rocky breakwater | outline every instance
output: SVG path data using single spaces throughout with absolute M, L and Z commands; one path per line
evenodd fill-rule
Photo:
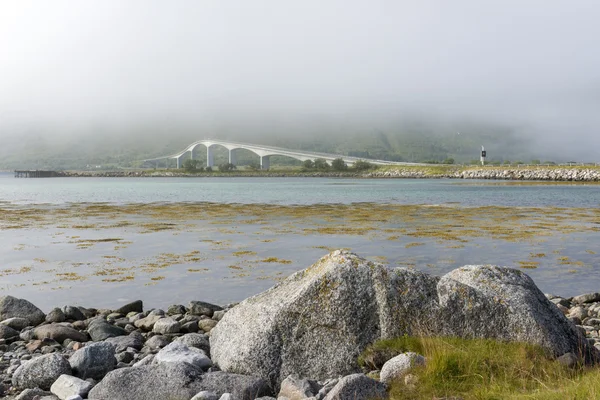
M 585 182 L 596 182 L 600 181 L 600 170 L 588 168 L 565 168 L 543 167 L 504 168 L 500 167 L 465 168 L 455 167 L 427 169 L 427 168 L 412 167 L 408 168 L 401 168 L 376 170 L 363 175 L 363 177 L 370 178 L 434 178 L 467 179 L 510 180 L 537 181 L 562 181 Z
M 512 168 L 508 169 L 500 168 L 492 168 L 470 169 L 456 172 L 450 177 L 465 179 L 484 179 L 507 180 L 547 181 L 563 181 L 586 182 L 596 182 L 600 180 L 600 170 L 596 169 L 574 168 L 548 168 L 541 167 L 537 168 Z
M 10 399 L 169 399 L 243 399 L 283 397 L 290 399 L 314 398 L 318 400 L 386 398 L 388 383 L 396 379 L 410 380 L 410 368 L 427 362 L 422 356 L 412 353 L 397 355 L 383 365 L 378 381 L 362 373 L 357 363 L 358 355 L 370 344 L 379 339 L 407 335 L 446 335 L 521 341 L 538 344 L 547 350 L 548 355 L 573 363 L 597 361 L 600 344 L 600 294 L 592 294 L 566 299 L 542 294 L 528 276 L 517 270 L 488 266 L 465 266 L 439 278 L 404 268 L 390 269 L 380 264 L 369 262 L 351 253 L 336 251 L 270 289 L 233 306 L 222 307 L 194 300 L 187 305 L 173 305 L 164 310 L 144 310 L 141 300 L 114 310 L 64 306 L 45 314 L 28 301 L 8 296 L 0 298 L 0 395 Z

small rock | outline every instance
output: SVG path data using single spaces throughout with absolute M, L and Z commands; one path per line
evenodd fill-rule
M 110 343 L 115 347 L 115 352 L 118 353 L 125 351 L 128 348 L 133 348 L 137 350 L 141 350 L 143 346 L 143 340 L 141 336 L 131 334 L 126 336 L 119 336 L 106 339 L 105 342 Z
M 321 388 L 316 381 L 312 381 L 307 379 L 302 379 L 295 375 L 291 375 L 282 381 L 278 397 L 285 397 L 291 400 L 297 400 L 306 399 L 315 396 Z
M 221 307 L 210 303 L 199 301 L 191 301 L 188 308 L 190 314 L 195 315 L 206 315 L 212 317 L 214 312 L 222 310 Z
M 217 400 L 220 398 L 219 397 L 216 393 L 208 391 L 202 391 L 198 393 L 190 400 Z
M 198 324 L 199 328 L 205 332 L 209 332 L 216 326 L 218 322 L 212 319 L 204 319 L 199 321 L 198 320 Z
M 42 398 L 40 397 L 45 396 L 52 395 L 52 393 L 38 388 L 33 388 L 31 389 L 26 389 L 21 392 L 15 399 L 16 400 L 33 400 L 37 398 Z
M 143 301 L 141 300 L 137 300 L 135 301 L 127 304 L 113 311 L 121 314 L 126 315 L 130 312 L 135 312 L 139 313 L 143 312 Z
M 205 355 L 203 351 L 192 347 L 191 348 L 180 342 L 173 342 L 158 352 L 153 362 L 155 364 L 185 362 L 194 366 L 200 369 L 206 369 L 212 366 L 212 361 Z
M 580 359 L 574 354 L 570 352 L 566 353 L 556 359 L 561 364 L 566 366 L 570 368 L 576 367 L 580 362 Z
M 120 363 L 129 364 L 134 358 L 134 353 L 132 352 L 124 351 L 115 355 L 115 357 L 118 363 Z
M 185 323 L 181 324 L 181 328 L 180 331 L 184 333 L 195 333 L 199 331 L 198 322 L 196 321 L 190 321 Z
M 156 335 L 147 340 L 145 344 L 148 348 L 155 350 L 156 349 L 162 348 L 168 345 L 171 342 L 164 336 L 160 335 Z
M 26 328 L 26 327 L 30 326 L 29 320 L 25 318 L 17 317 L 13 317 L 0 322 L 0 324 L 5 325 L 9 327 L 18 331 L 20 331 Z
M 84 396 L 90 391 L 93 386 L 93 384 L 87 381 L 68 375 L 62 375 L 51 385 L 50 391 L 62 400 L 65 400 L 74 396 Z
M 210 344 L 208 339 L 205 335 L 196 333 L 189 333 L 175 339 L 175 340 L 184 344 L 190 347 L 194 347 L 202 350 L 208 355 L 210 355 Z
M 135 321 L 134 324 L 135 327 L 142 329 L 146 331 L 149 331 L 153 329 L 155 323 L 162 318 L 163 318 L 162 315 L 156 315 L 150 314 L 148 316 Z
M 178 314 L 185 314 L 187 310 L 186 310 L 185 306 L 181 305 L 170 305 L 167 310 L 167 314 L 171 316 Z
M 0 324 L 0 339 L 9 339 L 18 338 L 19 336 L 19 332 L 12 328 L 6 325 Z
M 64 314 L 66 319 L 69 320 L 76 321 L 85 320 L 86 318 L 82 311 L 78 308 L 73 306 L 65 306 L 61 309 Z
M 62 355 L 56 354 L 50 354 L 38 357 L 23 363 L 15 372 L 12 377 L 12 385 L 18 388 L 34 388 L 38 387 L 44 390 L 48 390 L 52 384 L 60 375 L 64 374 L 71 375 L 71 368 L 68 361 Z
M 63 312 L 60 308 L 54 308 L 47 314 L 45 320 L 50 323 L 58 323 L 66 321 L 66 318 Z
M 39 339 L 50 338 L 55 340 L 60 343 L 64 342 L 64 340 L 69 339 L 80 342 L 84 342 L 88 341 L 88 337 L 84 334 L 68 326 L 60 324 L 50 324 L 36 327 L 34 330 L 35 337 Z
M 587 293 L 589 294 L 584 294 L 577 296 L 573 298 L 573 302 L 576 303 L 580 304 L 587 303 L 591 303 L 600 302 L 600 293 Z
M 96 342 L 105 340 L 112 337 L 128 335 L 124 329 L 117 326 L 111 324 L 100 318 L 98 318 L 91 321 L 88 327 L 88 332 L 92 339 L 92 340 Z
M 99 342 L 90 344 L 77 351 L 69 358 L 69 362 L 74 374 L 82 379 L 86 379 L 90 378 L 98 380 L 102 379 L 109 371 L 113 370 L 116 364 L 116 360 L 114 354 L 114 345 L 104 342 Z
M 383 366 L 380 375 L 380 381 L 386 384 L 390 383 L 394 380 L 399 379 L 406 375 L 412 369 L 417 366 L 425 365 L 425 359 L 424 357 L 413 352 L 407 352 L 394 357 L 386 362 Z
M 588 316 L 587 311 L 584 307 L 579 306 L 571 309 L 569 315 L 570 318 L 579 318 L 577 319 L 582 320 L 584 319 Z
M 154 324 L 153 328 L 153 332 L 161 334 L 179 333 L 181 328 L 180 323 L 169 317 L 160 319 Z
M 19 334 L 19 338 L 24 341 L 29 341 L 34 340 L 36 336 L 35 337 L 34 329 L 28 329 L 21 331 L 21 333 Z
M 45 321 L 45 314 L 37 307 L 25 299 L 20 299 L 10 296 L 2 296 L 0 299 L 0 320 L 4 320 L 15 317 L 24 318 L 28 320 L 30 326 L 36 326 Z
M 363 374 L 351 374 L 340 379 L 333 389 L 325 396 L 325 400 L 343 400 L 347 399 L 358 400 L 383 399 L 387 398 L 386 385 L 369 378 Z

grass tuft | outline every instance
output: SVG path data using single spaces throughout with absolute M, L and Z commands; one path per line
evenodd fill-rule
M 405 337 L 380 341 L 368 347 L 358 359 L 359 364 L 366 370 L 380 369 L 386 360 L 402 352 L 413 351 L 426 356 L 427 364 L 410 372 L 418 377 L 418 383 L 414 385 L 405 385 L 403 380 L 393 382 L 390 388 L 390 399 L 397 400 L 454 397 L 466 399 L 600 399 L 600 368 L 581 367 L 575 368 L 568 368 L 548 357 L 546 352 L 539 347 L 525 343 L 505 342 L 488 339 L 468 339 L 433 337 Z

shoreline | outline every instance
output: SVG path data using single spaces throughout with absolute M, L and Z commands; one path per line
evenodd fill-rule
M 93 177 L 128 178 L 132 177 L 157 178 L 173 177 L 182 178 L 220 178 L 224 177 L 273 178 L 289 178 L 293 177 L 306 178 L 341 178 L 364 179 L 445 179 L 519 181 L 574 182 L 600 182 L 600 168 L 590 167 L 491 167 L 473 167 L 435 166 L 428 167 L 386 167 L 368 171 L 317 171 L 313 172 L 305 171 L 260 171 L 206 172 L 192 173 L 169 170 L 131 171 L 58 171 L 58 177 Z

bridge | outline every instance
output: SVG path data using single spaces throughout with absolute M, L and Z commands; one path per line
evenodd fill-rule
M 425 164 L 397 162 L 383 160 L 369 159 L 326 153 L 313 152 L 276 147 L 229 141 L 210 139 L 202 139 L 191 144 L 180 152 L 160 157 L 142 160 L 145 162 L 149 162 L 167 159 L 176 159 L 177 163 L 177 168 L 181 168 L 181 158 L 188 152 L 190 152 L 190 157 L 193 158 L 193 150 L 199 146 L 205 146 L 207 153 L 207 167 L 214 167 L 214 156 L 213 151 L 215 146 L 221 146 L 228 150 L 229 156 L 229 163 L 236 165 L 236 150 L 240 149 L 244 149 L 254 153 L 260 157 L 260 168 L 265 170 L 270 168 L 270 156 L 285 156 L 302 161 L 310 160 L 323 159 L 330 164 L 334 160 L 340 158 L 349 166 L 360 160 L 367 161 L 372 164 L 379 165 L 423 165 Z

